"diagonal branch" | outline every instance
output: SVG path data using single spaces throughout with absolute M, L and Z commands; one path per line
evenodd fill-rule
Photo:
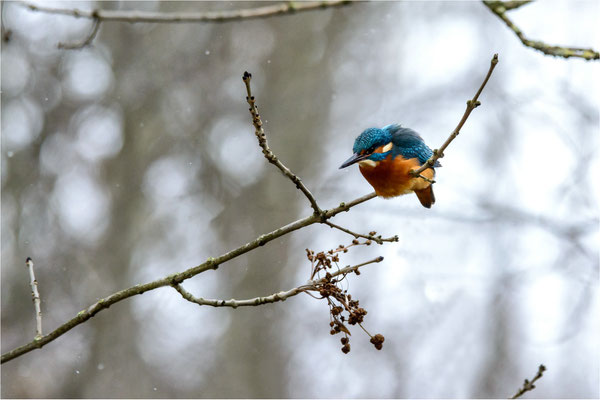
M 1 355 L 1 363 L 4 363 L 49 343 L 61 336 L 75 327 L 85 322 L 101 311 L 108 308 L 112 305 L 126 299 L 161 287 L 177 285 L 185 280 L 204 272 L 216 269 L 222 264 L 259 247 L 269 242 L 294 231 L 316 223 L 322 223 L 340 213 L 345 212 L 357 205 L 376 197 L 374 192 L 346 203 L 342 203 L 337 207 L 328 210 L 324 210 L 319 214 L 313 214 L 281 227 L 269 233 L 261 235 L 250 242 L 216 258 L 211 257 L 202 264 L 148 283 L 136 285 L 127 289 L 122 290 L 100 300 L 80 312 L 73 318 L 46 335 L 27 344 L 14 349 Z
M 255 103 L 255 99 L 251 92 L 250 82 L 252 76 L 249 72 L 244 72 L 243 79 L 248 94 L 246 98 L 247 101 L 250 106 L 249 110 L 252 117 L 252 122 L 255 128 L 255 134 L 258 140 L 258 142 L 266 159 L 272 164 L 279 168 L 283 174 L 291 180 L 296 186 L 308 199 L 315 214 L 321 214 L 321 210 L 318 205 L 315 198 L 302 182 L 301 179 L 282 163 L 269 147 L 265 132 L 262 127 L 262 123 L 258 109 Z
M 262 18 L 305 11 L 335 7 L 352 3 L 346 0 L 330 0 L 328 1 L 287 2 L 255 8 L 221 11 L 197 12 L 175 12 L 171 13 L 122 10 L 105 10 L 101 9 L 89 10 L 58 8 L 43 6 L 24 1 L 19 3 L 33 11 L 69 16 L 77 18 L 97 19 L 101 22 L 112 21 L 135 23 L 186 23 L 209 22 L 222 22 Z
M 519 398 L 520 397 L 525 393 L 534 389 L 535 389 L 535 387 L 534 383 L 543 376 L 543 374 L 546 369 L 546 367 L 542 364 L 538 367 L 538 371 L 534 378 L 530 381 L 527 379 L 524 380 L 524 384 L 523 385 L 519 390 L 512 398 L 513 399 Z
M 498 54 L 495 53 L 491 61 L 490 67 L 486 76 L 480 87 L 473 98 L 467 101 L 467 107 L 462 117 L 457 126 L 440 148 L 433 151 L 433 156 L 428 159 L 421 167 L 410 172 L 415 176 L 422 176 L 419 174 L 426 169 L 435 165 L 436 161 L 444 156 L 444 151 L 453 140 L 459 135 L 460 131 L 473 110 L 481 104 L 478 99 L 489 79 L 494 69 L 498 62 Z
M 525 46 L 538 50 L 545 54 L 565 58 L 576 57 L 588 60 L 596 60 L 600 59 L 600 53 L 590 48 L 565 47 L 549 45 L 541 41 L 535 41 L 526 37 L 519 27 L 518 28 L 506 14 L 506 11 L 517 8 L 529 2 L 512 1 L 508 2 L 496 1 L 483 1 L 483 4 L 488 8 L 510 28 Z

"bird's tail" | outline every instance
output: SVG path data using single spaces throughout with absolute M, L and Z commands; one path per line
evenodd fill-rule
M 424 207 L 429 208 L 435 203 L 435 197 L 433 192 L 432 185 L 429 185 L 429 186 L 423 189 L 417 190 L 415 190 L 415 194 L 416 194 L 419 200 Z

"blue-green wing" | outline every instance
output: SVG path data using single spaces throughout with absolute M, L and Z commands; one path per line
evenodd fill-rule
M 399 154 L 406 159 L 417 158 L 422 165 L 433 155 L 433 151 L 426 145 L 421 137 L 418 133 L 411 129 L 403 127 L 397 124 L 384 126 L 382 129 L 388 131 L 392 137 L 392 142 L 394 145 L 394 156 Z M 434 167 L 441 167 L 440 163 L 436 161 Z

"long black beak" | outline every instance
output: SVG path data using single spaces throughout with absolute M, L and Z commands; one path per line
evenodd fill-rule
M 339 168 L 340 169 L 347 167 L 355 163 L 367 158 L 370 154 L 362 154 L 355 153 L 355 154 L 345 161 Z

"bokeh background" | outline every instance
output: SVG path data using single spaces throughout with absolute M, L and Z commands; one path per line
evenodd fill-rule
M 222 23 L 155 24 L 103 23 L 93 45 L 81 50 L 58 50 L 57 43 L 83 40 L 92 26 L 89 20 L 32 12 L 16 2 L 2 2 L 2 25 L 11 37 L 2 43 L 2 284 L 2 353 L 32 340 L 36 330 L 25 258 L 33 257 L 42 298 L 44 331 L 49 332 L 104 295 L 192 267 L 311 212 L 305 197 L 263 158 L 255 140 L 240 76 L 248 69 L 272 149 L 310 188 L 324 209 L 373 191 L 355 168 L 337 169 L 350 154 L 353 140 L 364 128 L 397 122 L 419 131 L 431 148 L 439 147 L 458 122 L 487 71 L 493 52 L 501 59 L 473 114 L 442 160 L 435 187 L 437 202 L 431 210 L 421 207 L 414 194 L 390 200 L 373 199 L 332 220 L 352 230 L 400 236 L 399 243 L 357 248 L 342 256 L 340 266 L 359 263 L 380 255 L 386 259 L 347 279 L 347 288 L 368 312 L 365 328 L 385 336 L 384 350 L 376 351 L 358 326 L 352 332 L 350 354 L 341 353 L 339 336 L 330 336 L 327 304 L 302 294 L 283 303 L 234 310 L 202 307 L 186 302 L 172 288 L 162 288 L 114 305 L 45 347 L 2 365 L 2 397 L 510 397 L 542 362 L 548 369 L 529 397 L 599 397 L 598 201 L 600 196 L 598 144 L 599 62 L 549 57 L 523 46 L 501 21 L 479 2 L 373 2 L 262 19 Z M 196 296 L 229 299 L 267 295 L 305 283 L 310 272 L 304 249 L 327 250 L 353 238 L 324 226 L 309 226 L 183 283 Z M 509 14 L 529 37 L 560 45 L 600 48 L 598 1 L 545 2 L 525 6 Z M 249 8 L 269 4 L 248 2 L 44 2 L 57 7 L 184 12 Z

